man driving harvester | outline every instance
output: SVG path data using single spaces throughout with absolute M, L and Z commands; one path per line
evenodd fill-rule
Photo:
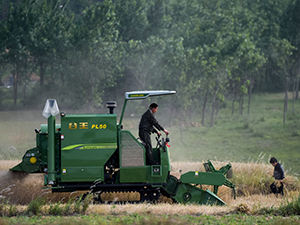
M 151 141 L 151 136 L 150 138 L 151 133 L 156 133 L 159 137 L 162 134 L 158 131 L 162 131 L 167 135 L 170 133 L 160 125 L 155 118 L 154 115 L 157 112 L 158 106 L 156 103 L 151 103 L 153 104 L 150 104 L 149 108 L 142 116 L 139 125 L 139 136 L 141 140 L 145 143 L 146 155 L 146 161 L 147 165 L 154 165 L 155 161 L 153 157 L 153 153 Z

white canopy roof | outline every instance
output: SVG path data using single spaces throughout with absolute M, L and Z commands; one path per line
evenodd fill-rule
M 138 91 L 126 92 L 125 94 L 125 98 L 129 100 L 140 99 L 144 99 L 148 97 L 153 96 L 167 95 L 176 94 L 176 91 L 162 90 L 157 90 L 153 91 L 154 90 L 150 91 Z

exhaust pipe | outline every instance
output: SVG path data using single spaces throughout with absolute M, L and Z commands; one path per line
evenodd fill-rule
M 114 108 L 116 108 L 117 104 L 115 101 L 109 101 L 106 103 L 106 107 L 110 110 L 109 111 L 110 114 L 114 114 Z

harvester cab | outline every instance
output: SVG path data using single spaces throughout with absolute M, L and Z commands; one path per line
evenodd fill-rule
M 41 125 L 41 129 L 36 131 L 36 147 L 28 150 L 23 157 L 22 162 L 11 169 L 13 171 L 32 173 L 44 173 L 44 184 L 46 188 L 51 188 L 53 192 L 69 192 L 86 190 L 95 195 L 95 201 L 102 201 L 101 194 L 107 192 L 139 192 L 141 201 L 157 201 L 161 194 L 171 198 L 176 202 L 184 203 L 211 204 L 225 204 L 217 195 L 219 185 L 225 185 L 234 189 L 234 185 L 224 177 L 232 165 L 229 164 L 220 171 L 214 169 L 210 161 L 208 163 L 212 170 L 204 172 L 193 171 L 181 175 L 180 179 L 170 175 L 171 171 L 169 152 L 168 137 L 161 140 L 157 139 L 157 145 L 153 150 L 154 155 L 157 165 L 146 165 L 146 151 L 142 143 L 127 130 L 123 130 L 122 122 L 128 100 L 144 99 L 148 97 L 175 94 L 176 91 L 162 91 L 137 91 L 125 93 L 125 99 L 119 122 L 117 124 L 117 115 L 113 113 L 117 102 L 107 102 L 109 114 L 67 114 L 59 111 L 57 102 L 53 99 L 47 100 L 43 113 L 48 123 Z M 197 185 L 214 185 L 214 192 L 201 190 Z M 60 124 L 55 124 L 55 117 L 60 114 Z

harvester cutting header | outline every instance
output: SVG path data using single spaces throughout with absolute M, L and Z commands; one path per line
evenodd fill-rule
M 230 163 L 219 170 L 215 169 L 210 161 L 204 164 L 206 172 L 191 171 L 184 174 L 178 179 L 170 174 L 171 170 L 168 142 L 169 138 L 157 138 L 157 145 L 153 150 L 154 165 L 147 165 L 146 160 L 146 150 L 143 143 L 127 130 L 123 130 L 122 122 L 128 100 L 136 100 L 154 96 L 169 95 L 176 94 L 176 91 L 137 91 L 125 93 L 125 99 L 119 122 L 117 124 L 117 115 L 113 113 L 117 103 L 113 101 L 107 102 L 108 114 L 76 114 L 69 115 L 64 112 L 60 112 L 56 100 L 52 99 L 47 100 L 42 116 L 47 118 L 48 123 L 41 125 L 41 129 L 35 129 L 36 135 L 36 147 L 28 150 L 22 158 L 22 162 L 11 169 L 13 171 L 31 173 L 44 173 L 44 182 L 45 188 L 51 188 L 53 192 L 69 192 L 86 190 L 94 194 L 94 201 L 102 202 L 101 194 L 107 192 L 139 192 L 141 201 L 157 202 L 161 194 L 170 198 L 175 202 L 183 203 L 212 204 L 224 205 L 225 204 L 217 195 L 219 185 L 225 185 L 234 189 L 234 185 L 224 177 L 231 167 Z M 210 185 L 214 187 L 213 191 L 200 189 L 197 185 Z M 55 124 L 55 117 L 60 114 L 61 124 Z

